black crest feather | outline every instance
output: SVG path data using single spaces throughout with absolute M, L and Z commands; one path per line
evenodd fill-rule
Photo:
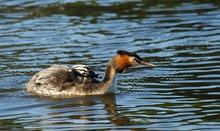
M 142 58 L 138 55 L 136 53 L 130 52 L 123 50 L 118 50 L 116 53 L 120 55 L 126 55 L 135 57 L 140 60 L 142 61 Z

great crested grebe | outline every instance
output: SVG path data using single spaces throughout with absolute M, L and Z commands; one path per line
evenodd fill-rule
M 111 58 L 106 68 L 104 77 L 102 81 L 98 81 L 96 78 L 101 77 L 93 72 L 89 66 L 85 65 L 76 65 L 72 67 L 61 65 L 55 65 L 48 68 L 39 72 L 33 76 L 31 80 L 26 84 L 27 91 L 40 95 L 58 95 L 62 96 L 69 95 L 84 95 L 103 94 L 108 93 L 115 92 L 117 84 L 116 75 L 118 73 L 124 73 L 128 67 L 139 65 L 137 64 L 145 65 L 150 67 L 154 67 L 155 65 L 150 63 L 144 62 L 142 58 L 139 56 L 137 54 L 122 50 L 118 50 L 116 55 Z

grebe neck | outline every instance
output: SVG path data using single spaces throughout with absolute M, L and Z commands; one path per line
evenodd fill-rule
M 112 64 L 108 64 L 105 71 L 104 77 L 100 84 L 103 85 L 99 88 L 102 88 L 105 93 L 115 92 L 116 90 L 117 82 L 116 77 L 117 73 L 115 69 Z
M 116 76 L 117 72 L 116 71 L 112 65 L 112 64 L 109 63 L 106 68 L 103 80 L 101 82 L 97 83 L 93 83 L 92 87 L 90 88 L 94 89 L 90 91 L 92 91 L 91 94 L 103 94 L 113 92 L 117 91 L 116 90 L 117 83 Z
M 112 81 L 115 77 L 117 73 L 113 66 L 110 64 L 108 64 L 105 71 L 104 77 L 102 81 L 104 83 L 112 82 Z

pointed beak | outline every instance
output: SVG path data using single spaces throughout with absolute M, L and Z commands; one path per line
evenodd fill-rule
M 140 61 L 141 66 L 142 65 L 145 65 L 149 67 L 155 67 L 156 65 L 143 61 Z

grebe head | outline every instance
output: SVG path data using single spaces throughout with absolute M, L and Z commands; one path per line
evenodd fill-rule
M 140 56 L 135 53 L 130 52 L 123 50 L 119 50 L 118 49 L 117 54 L 114 58 L 113 56 L 113 65 L 115 69 L 118 73 L 123 73 L 127 70 L 126 69 L 132 66 L 143 65 L 151 67 L 155 67 L 156 65 L 143 61 L 143 60 Z

